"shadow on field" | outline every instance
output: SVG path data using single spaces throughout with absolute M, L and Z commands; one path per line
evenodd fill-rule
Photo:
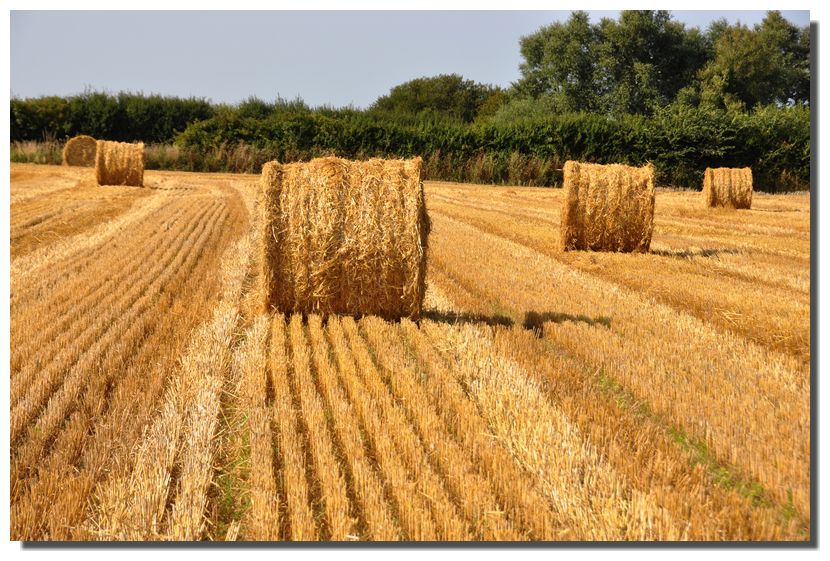
M 523 329 L 532 330 L 537 337 L 542 337 L 545 323 L 581 322 L 589 325 L 610 328 L 611 319 L 603 316 L 593 318 L 583 315 L 574 315 L 556 312 L 538 312 L 532 311 L 526 313 L 521 325 Z M 490 315 L 469 313 L 439 312 L 432 309 L 424 313 L 422 318 L 442 323 L 453 324 L 481 324 L 491 326 L 501 326 L 510 327 L 516 324 L 512 318 L 501 315 Z
M 797 208 L 772 208 L 768 209 L 754 208 L 751 210 L 754 212 L 785 213 L 786 212 L 796 212 L 798 213 L 809 212 L 809 209 Z
M 490 326 L 511 326 L 515 323 L 512 318 L 501 315 L 491 315 L 468 313 L 442 312 L 434 310 L 427 310 L 422 315 L 422 319 L 428 319 L 436 322 L 452 324 L 484 324 Z
M 747 249 L 731 248 L 692 248 L 684 250 L 675 250 L 653 249 L 650 253 L 654 255 L 669 257 L 689 259 L 695 257 L 716 257 L 720 255 L 734 255 L 747 253 Z
M 547 312 L 541 313 L 532 311 L 526 313 L 522 325 L 524 329 L 532 330 L 537 337 L 542 337 L 545 323 L 548 322 L 556 323 L 571 322 L 578 322 L 585 323 L 591 326 L 600 326 L 606 328 L 610 328 L 611 322 L 610 318 L 603 316 L 593 318 L 583 315 L 576 315 L 554 312 Z
M 144 188 L 152 190 L 163 191 L 171 191 L 175 192 L 180 191 L 195 191 L 199 188 L 196 187 L 182 186 L 183 185 L 176 186 L 172 186 L 166 185 L 162 183 L 152 182 L 145 182 Z

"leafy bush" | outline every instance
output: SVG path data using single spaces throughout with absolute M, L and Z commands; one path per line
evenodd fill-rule
M 123 141 L 170 142 L 191 123 L 213 117 L 215 108 L 205 99 L 168 97 L 121 92 L 117 95 L 95 92 L 86 92 L 79 95 L 63 98 L 54 96 L 29 99 L 12 98 L 11 103 L 11 141 L 39 141 L 47 137 L 62 139 L 84 134 L 103 139 Z
M 810 115 L 807 106 L 780 107 L 772 105 L 745 112 L 676 103 L 654 111 L 652 115 L 603 115 L 583 113 L 555 113 L 544 100 L 513 100 L 489 117 L 466 123 L 426 112 L 395 116 L 346 108 L 310 108 L 299 100 L 266 102 L 251 98 L 238 106 L 211 106 L 204 101 L 124 95 L 92 94 L 66 98 L 12 99 L 12 140 L 62 139 L 80 133 L 115 140 L 142 140 L 149 144 L 176 144 L 148 157 L 148 167 L 202 171 L 258 172 L 263 162 L 273 159 L 289 162 L 330 154 L 350 158 L 424 156 L 425 172 L 429 179 L 552 186 L 561 183 L 561 167 L 567 159 L 604 163 L 616 162 L 637 165 L 654 162 L 660 185 L 700 188 L 705 167 L 753 167 L 756 189 L 771 191 L 808 187 L 810 176 Z M 29 161 L 35 157 L 18 152 L 18 157 Z
M 806 186 L 809 182 L 809 110 L 802 106 L 783 108 L 771 106 L 747 113 L 736 113 L 717 109 L 676 105 L 656 111 L 652 117 L 632 115 L 608 116 L 580 113 L 554 115 L 537 111 L 523 112 L 508 119 L 502 111 L 491 119 L 467 125 L 453 121 L 429 120 L 393 121 L 358 112 L 331 117 L 315 111 L 274 114 L 265 119 L 252 119 L 230 112 L 194 124 L 176 138 L 180 147 L 208 151 L 241 143 L 262 149 L 282 161 L 303 160 L 330 153 L 349 158 L 426 156 L 426 170 L 436 179 L 548 185 L 558 184 L 563 161 L 571 159 L 604 163 L 615 162 L 640 165 L 650 161 L 656 166 L 659 184 L 699 188 L 706 166 L 753 167 L 757 188 L 772 191 Z

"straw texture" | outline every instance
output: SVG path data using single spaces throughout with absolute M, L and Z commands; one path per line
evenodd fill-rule
M 95 166 L 96 148 L 96 141 L 93 137 L 85 135 L 79 135 L 67 141 L 63 148 L 62 157 L 63 165 L 73 166 L 90 167 Z
M 640 168 L 616 164 L 604 165 L 567 161 L 564 167 L 564 183 L 565 195 L 561 214 L 560 237 L 562 251 L 585 250 L 626 252 L 636 251 L 643 252 L 649 249 L 653 228 L 654 206 L 654 168 L 650 164 Z
M 120 185 L 143 186 L 143 180 L 145 156 L 143 143 L 127 143 L 98 140 L 95 159 L 96 178 L 99 185 Z
M 261 176 L 263 221 L 262 276 L 265 307 L 287 313 L 375 315 L 387 318 L 420 317 L 425 288 L 426 253 L 429 224 L 421 178 L 421 159 L 403 160 L 372 159 L 361 163 L 328 156 L 307 162 L 282 165 L 276 162 L 265 163 Z
M 744 168 L 707 168 L 704 175 L 703 192 L 706 207 L 730 207 L 738 209 L 747 209 L 751 208 L 753 190 L 752 169 L 748 167 Z

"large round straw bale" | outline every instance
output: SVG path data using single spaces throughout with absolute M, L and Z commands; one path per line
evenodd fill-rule
M 745 168 L 706 168 L 704 175 L 703 192 L 705 205 L 709 207 L 719 206 L 740 209 L 751 209 L 753 190 L 752 172 L 750 167 Z
M 85 135 L 79 135 L 67 141 L 64 146 L 62 154 L 63 165 L 74 166 L 91 167 L 95 165 L 96 147 L 96 141 L 93 137 Z
M 430 226 L 426 210 L 421 175 L 421 159 L 352 161 L 327 156 L 307 162 L 282 165 L 276 162 L 266 163 L 262 172 L 263 246 L 262 273 L 265 307 L 287 313 L 377 315 L 390 319 L 404 317 L 416 319 L 420 316 L 424 294 L 427 241 Z
M 604 165 L 567 161 L 564 167 L 564 184 L 565 194 L 561 213 L 560 234 L 562 250 L 594 250 L 627 252 L 648 250 L 652 236 L 654 211 L 654 168 L 650 164 L 639 168 L 616 164 Z
M 96 178 L 99 185 L 120 185 L 143 186 L 144 164 L 145 160 L 143 143 L 127 143 L 98 140 L 97 145 L 95 163 Z

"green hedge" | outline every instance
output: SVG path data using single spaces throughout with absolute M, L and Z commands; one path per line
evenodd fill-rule
M 10 125 L 11 141 L 40 141 L 54 139 L 60 140 L 82 134 L 104 139 L 123 141 L 170 142 L 191 123 L 213 117 L 216 109 L 204 99 L 191 98 L 187 99 L 128 93 L 112 94 L 90 92 L 64 98 L 55 96 L 27 99 L 11 98 L 10 103 Z
M 177 144 L 184 148 L 206 150 L 238 144 L 250 145 L 281 161 L 296 161 L 330 153 L 351 158 L 378 156 L 397 157 L 442 155 L 443 159 L 454 161 L 459 170 L 472 167 L 483 159 L 492 161 L 494 182 L 509 182 L 509 161 L 519 156 L 540 160 L 540 176 L 523 182 L 530 184 L 552 185 L 558 181 L 558 174 L 549 168 L 570 159 L 603 163 L 617 162 L 639 165 L 650 161 L 656 166 L 659 184 L 683 187 L 700 187 L 706 166 L 753 167 L 758 190 L 775 191 L 806 187 L 809 183 L 809 108 L 799 106 L 790 108 L 769 107 L 746 113 L 676 107 L 659 111 L 653 117 L 633 116 L 608 117 L 588 114 L 569 114 L 499 125 L 483 123 L 471 125 L 435 122 L 412 124 L 385 122 L 366 114 L 351 114 L 340 117 L 324 115 L 313 111 L 275 115 L 262 119 L 247 118 L 228 113 L 195 123 L 177 137 Z
M 506 120 L 483 120 L 471 124 L 434 117 L 415 118 L 353 109 L 310 109 L 299 101 L 270 103 L 249 101 L 235 107 L 213 106 L 204 100 L 121 94 L 88 93 L 67 98 L 11 99 L 11 141 L 61 140 L 82 133 L 105 139 L 176 145 L 178 151 L 159 160 L 159 165 L 177 169 L 258 172 L 262 162 L 272 159 L 289 162 L 328 154 L 351 158 L 424 156 L 429 179 L 556 186 L 561 180 L 561 165 L 568 159 L 606 163 L 617 162 L 638 165 L 649 161 L 655 164 L 660 185 L 700 188 L 706 166 L 752 167 L 757 190 L 776 191 L 809 187 L 810 119 L 809 107 L 762 107 L 749 112 L 732 112 L 675 105 L 655 112 L 653 116 L 537 113 L 533 116 Z

